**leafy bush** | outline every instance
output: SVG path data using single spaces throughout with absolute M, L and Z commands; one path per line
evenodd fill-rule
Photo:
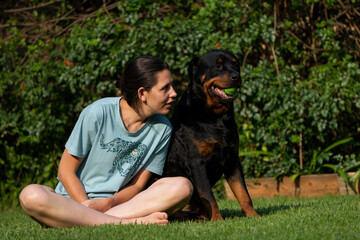
M 155 3 L 148 1 L 121 1 L 115 3 L 72 1 L 73 5 L 58 1 L 48 2 L 44 0 L 33 2 L 48 5 L 30 12 L 25 19 L 21 19 L 12 11 L 4 11 L 0 21 L 9 27 L 2 30 L 0 49 L 1 82 L 0 87 L 0 131 L 1 135 L 0 142 L 0 192 L 3 201 L 10 202 L 16 199 L 23 186 L 33 182 L 54 186 L 56 182 L 57 165 L 69 134 L 81 110 L 90 103 L 102 97 L 120 95 L 113 85 L 127 62 L 139 54 L 149 54 L 161 57 L 171 65 L 176 88 L 180 94 L 187 83 L 186 66 L 194 55 L 200 55 L 214 48 L 229 49 L 238 56 L 242 64 L 243 87 L 238 92 L 238 98 L 235 103 L 235 112 L 240 134 L 240 152 L 246 177 L 278 176 L 331 171 L 330 164 L 335 169 L 351 169 L 355 171 L 359 168 L 360 83 L 356 80 L 360 77 L 358 34 L 351 26 L 356 23 L 356 1 L 342 5 L 334 1 L 286 1 L 275 4 L 271 1 L 249 1 L 245 2 L 208 0 L 202 1 L 159 1 Z M 322 151 L 335 142 L 349 137 L 353 140 L 327 151 Z M 27 1 L 17 1 L 14 6 L 22 8 L 16 4 L 34 4 Z M 341 16 L 344 7 L 348 13 Z
M 299 171 L 303 168 L 308 169 L 314 152 L 323 149 L 338 140 L 349 137 L 354 137 L 353 146 L 335 153 L 346 155 L 358 153 L 355 147 L 358 143 L 359 126 L 358 121 L 358 112 L 360 105 L 358 97 L 360 90 L 358 79 L 360 72 L 359 66 L 343 58 L 334 64 L 329 62 L 318 67 L 312 67 L 308 80 L 304 81 L 295 78 L 291 80 L 287 76 L 286 70 L 280 73 L 281 83 L 281 89 L 276 81 L 276 74 L 270 68 L 266 67 L 264 61 L 255 68 L 244 69 L 243 75 L 249 76 L 250 80 L 245 83 L 239 95 L 243 103 L 237 105 L 237 118 L 241 133 L 240 138 L 244 151 L 264 151 L 256 157 L 258 164 L 253 165 L 254 155 L 247 157 L 246 172 L 253 172 L 256 177 L 264 176 L 289 175 Z M 326 159 L 318 158 L 318 165 L 330 161 L 330 155 Z M 319 168 L 317 172 L 325 171 Z M 303 162 L 300 167 L 300 158 Z M 264 154 L 269 152 L 273 154 Z

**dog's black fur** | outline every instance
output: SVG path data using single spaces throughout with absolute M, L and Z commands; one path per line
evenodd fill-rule
M 222 218 L 211 187 L 224 175 L 246 216 L 259 216 L 254 209 L 246 187 L 243 174 L 238 155 L 238 134 L 233 111 L 233 97 L 225 95 L 222 89 L 231 88 L 239 88 L 241 84 L 239 61 L 231 52 L 223 50 L 212 50 L 199 58 L 194 56 L 188 67 L 189 85 L 178 104 L 176 105 L 173 116 L 170 120 L 173 126 L 173 133 L 164 170 L 163 177 L 172 176 L 185 176 L 194 184 L 194 192 L 190 204 L 192 210 L 196 211 L 198 217 L 203 216 L 215 221 Z

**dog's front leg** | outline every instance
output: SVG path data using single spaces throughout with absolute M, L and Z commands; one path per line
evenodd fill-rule
M 196 190 L 201 200 L 202 207 L 203 207 L 208 218 L 212 221 L 223 220 L 223 217 L 222 217 L 217 203 L 214 195 L 211 189 L 211 186 L 204 167 L 198 166 L 193 166 L 193 181 L 194 187 Z
M 253 206 L 252 201 L 248 192 L 246 186 L 243 174 L 240 166 L 239 166 L 232 168 L 227 172 L 225 172 L 225 177 L 231 189 L 239 203 L 243 212 L 244 212 L 246 216 L 250 217 L 255 216 L 259 216 L 259 215 L 255 210 Z

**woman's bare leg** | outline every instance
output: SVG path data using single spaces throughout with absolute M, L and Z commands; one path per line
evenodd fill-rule
M 162 178 L 155 182 L 150 187 L 136 195 L 136 196 L 124 203 L 114 207 L 110 209 L 104 213 L 121 218 L 135 218 L 147 215 L 154 212 L 166 212 L 170 216 L 179 210 L 181 210 L 189 201 L 192 195 L 193 189 L 192 183 L 187 179 L 183 177 L 173 177 L 169 178 Z
M 139 218 L 124 219 L 102 213 L 87 207 L 73 200 L 56 193 L 54 190 L 46 186 L 33 184 L 24 188 L 20 195 L 20 202 L 26 214 L 34 218 L 41 223 L 53 227 L 91 226 L 105 224 L 127 224 L 131 223 L 152 224 L 165 224 L 168 222 L 166 213 L 152 212 L 151 214 L 139 216 Z

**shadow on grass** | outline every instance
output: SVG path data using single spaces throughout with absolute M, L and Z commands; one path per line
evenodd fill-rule
M 278 212 L 283 212 L 287 211 L 291 209 L 296 209 L 302 207 L 304 207 L 304 204 L 284 204 L 282 205 L 273 206 L 265 207 L 259 207 L 255 208 L 256 211 L 260 216 L 264 216 L 276 214 Z M 179 218 L 173 216 L 168 219 L 172 222 L 188 222 L 186 221 L 195 222 L 205 222 L 210 220 L 208 219 L 197 216 L 195 212 L 191 216 L 190 212 L 186 212 L 186 214 Z M 228 218 L 245 218 L 245 215 L 241 210 L 240 204 L 238 209 L 234 209 L 224 208 L 220 210 L 221 214 L 225 219 Z
M 266 207 L 259 207 L 255 208 L 256 212 L 261 216 L 273 215 L 274 214 L 277 212 L 290 210 L 291 209 L 296 209 L 305 206 L 302 204 L 289 204 L 287 205 L 272 206 Z M 240 217 L 246 217 L 244 213 L 241 210 L 241 209 L 239 205 L 239 209 L 230 209 L 224 208 L 226 209 L 221 209 L 221 213 L 225 218 Z

